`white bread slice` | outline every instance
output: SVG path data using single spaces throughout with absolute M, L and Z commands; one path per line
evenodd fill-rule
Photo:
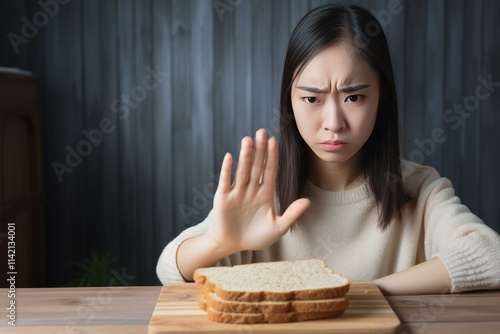
M 231 301 L 223 300 L 214 293 L 212 292 L 204 296 L 200 296 L 201 305 L 206 304 L 200 308 L 206 310 L 207 307 L 219 312 L 228 313 L 262 313 L 266 314 L 281 313 L 320 313 L 338 311 L 347 309 L 348 303 L 348 299 L 344 297 L 340 298 L 315 300 L 303 300 L 281 301 L 269 301 L 253 302 Z
M 306 259 L 304 260 L 268 262 L 228 267 L 222 267 L 200 268 L 195 270 L 194 277 L 196 283 L 205 284 L 205 291 L 211 291 L 223 300 L 234 301 L 247 301 L 251 302 L 264 301 L 310 300 L 340 298 L 345 296 L 349 289 L 350 284 L 348 279 L 332 271 L 322 259 Z
M 211 308 L 207 308 L 207 318 L 213 321 L 225 323 L 240 324 L 272 323 L 280 323 L 315 320 L 336 317 L 341 315 L 344 313 L 344 309 L 338 311 L 324 312 L 299 313 L 295 312 L 285 313 L 234 313 L 219 312 Z

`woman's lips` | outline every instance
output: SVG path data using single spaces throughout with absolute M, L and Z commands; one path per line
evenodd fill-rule
M 320 145 L 325 151 L 332 152 L 338 152 L 342 150 L 347 143 L 344 143 L 346 142 L 335 140 L 337 141 L 327 141 L 320 143 Z

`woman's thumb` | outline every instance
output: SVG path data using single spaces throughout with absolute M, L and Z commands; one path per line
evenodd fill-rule
M 294 222 L 309 208 L 311 204 L 310 200 L 305 198 L 301 198 L 293 202 L 282 215 L 277 222 L 279 229 L 284 235 Z

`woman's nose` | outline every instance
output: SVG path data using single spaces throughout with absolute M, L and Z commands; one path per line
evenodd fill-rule
M 346 122 L 342 110 L 336 103 L 332 102 L 325 106 L 325 117 L 324 130 L 329 131 L 336 132 L 340 132 L 346 128 Z

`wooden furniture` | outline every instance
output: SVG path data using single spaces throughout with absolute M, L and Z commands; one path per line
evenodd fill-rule
M 51 288 L 30 289 L 17 289 L 16 294 L 17 316 L 16 327 L 9 326 L 4 313 L 1 314 L 0 329 L 1 333 L 118 333 L 147 333 L 149 323 L 163 287 L 157 286 L 151 287 Z M 438 333 L 500 333 L 500 291 L 489 291 L 487 292 L 474 292 L 455 295 L 436 295 L 387 297 L 387 300 L 403 324 L 398 333 L 417 333 L 421 334 Z M 171 294 L 186 295 L 185 291 L 200 289 L 194 283 L 172 286 Z M 7 289 L 0 289 L 0 311 L 5 313 L 8 302 Z M 240 334 L 252 333 L 248 331 L 240 331 Z
M 376 285 L 371 282 L 352 282 L 347 296 L 349 300 L 349 306 L 343 315 L 335 318 L 312 321 L 295 322 L 275 324 L 242 325 L 217 323 L 207 319 L 205 312 L 198 308 L 197 302 L 201 285 L 190 284 L 168 285 L 163 288 L 153 313 L 149 326 L 148 334 L 156 334 L 177 332 L 182 333 L 194 332 L 201 333 L 223 333 L 227 331 L 237 333 L 247 332 L 252 333 L 307 333 L 311 332 L 318 333 L 371 333 L 375 329 L 381 332 L 394 333 L 401 323 Z
M 15 229 L 15 257 L 16 287 L 38 287 L 44 285 L 44 197 L 42 177 L 41 134 L 40 126 L 38 80 L 31 76 L 10 73 L 0 73 L 0 250 L 0 287 L 6 287 L 7 267 L 8 223 L 14 223 Z

